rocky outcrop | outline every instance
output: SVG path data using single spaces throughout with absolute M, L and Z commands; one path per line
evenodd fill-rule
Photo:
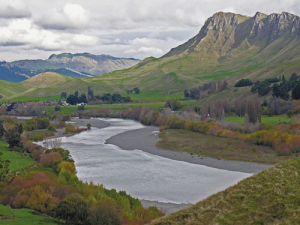
M 300 17 L 290 13 L 284 12 L 280 14 L 275 13 L 268 15 L 258 12 L 252 17 L 243 16 L 238 14 L 220 12 L 207 19 L 204 25 L 201 29 L 198 35 L 197 35 L 184 44 L 178 47 L 173 49 L 164 56 L 167 57 L 171 57 L 183 54 L 189 54 L 202 48 L 201 44 L 206 45 L 205 48 L 210 48 L 204 40 L 208 38 L 209 34 L 213 34 L 214 38 L 210 43 L 216 43 L 219 41 L 225 44 L 226 42 L 228 49 L 228 42 L 231 42 L 231 48 L 237 48 L 245 41 L 251 43 L 259 39 L 268 39 L 269 43 L 274 41 L 283 35 L 290 37 L 300 36 Z

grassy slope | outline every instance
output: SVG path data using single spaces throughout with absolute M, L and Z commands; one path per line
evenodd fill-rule
M 235 139 L 232 139 L 197 133 L 186 130 L 164 130 L 160 135 L 161 140 L 156 144 L 160 149 L 164 149 L 173 151 L 182 152 L 193 153 L 196 157 L 200 155 L 206 157 L 219 158 L 227 160 L 245 161 L 269 164 L 274 164 L 286 161 L 287 159 L 291 159 L 293 157 L 288 157 L 276 156 L 275 151 L 268 147 L 259 146 Z
M 1 157 L 6 160 L 8 160 L 11 162 L 9 166 L 10 171 L 13 172 L 19 171 L 22 170 L 22 169 L 34 164 L 35 163 L 33 159 L 25 156 L 22 154 L 17 152 L 11 151 L 6 147 L 8 145 L 1 141 L 0 142 L 0 151 L 2 154 L 0 157 Z
M 158 225 L 193 224 L 203 225 L 216 224 L 228 225 L 233 224 L 300 224 L 300 186 L 299 182 L 300 166 L 300 158 L 296 158 L 266 170 L 258 174 L 244 180 L 235 185 L 204 200 L 184 210 L 172 214 L 161 219 L 156 220 L 152 224 Z
M 293 72 L 297 73 L 300 69 L 300 40 L 296 35 L 291 36 L 288 30 L 277 39 L 271 42 L 268 36 L 261 39 L 250 36 L 246 36 L 252 28 L 251 18 L 243 16 L 237 15 L 239 22 L 239 28 L 228 24 L 227 31 L 209 30 L 204 35 L 204 31 L 186 43 L 172 50 L 165 56 L 158 59 L 154 58 L 148 58 L 136 65 L 128 69 L 111 72 L 97 77 L 83 78 L 72 78 L 51 73 L 47 73 L 39 75 L 18 84 L 11 84 L 0 82 L 0 88 L 3 92 L 5 98 L 15 98 L 20 96 L 31 97 L 41 97 L 58 96 L 63 90 L 70 94 L 77 90 L 86 93 L 89 85 L 94 90 L 94 94 L 102 94 L 105 92 L 118 92 L 123 93 L 135 87 L 139 87 L 143 93 L 148 93 L 143 98 L 147 100 L 165 98 L 170 94 L 182 93 L 183 89 L 188 89 L 211 82 L 226 79 L 229 84 L 229 89 L 221 93 L 217 93 L 199 101 L 199 105 L 206 101 L 213 101 L 217 99 L 228 99 L 232 102 L 234 99 L 244 97 L 257 98 L 257 95 L 250 94 L 250 88 L 233 88 L 234 84 L 241 78 L 260 79 L 260 80 L 285 74 L 288 78 Z M 200 37 L 206 36 L 200 41 Z
M 113 110 L 115 112 L 119 111 L 123 111 L 129 108 L 135 108 L 141 106 L 147 106 L 151 108 L 153 110 L 160 110 L 164 108 L 165 104 L 165 102 L 145 102 L 143 103 L 136 103 L 116 104 L 111 104 L 93 105 L 89 105 L 84 108 L 87 110 L 92 109 L 96 109 L 109 108 Z M 74 112 L 78 111 L 78 106 L 69 106 L 67 107 L 61 107 L 60 113 L 65 114 L 72 113 L 76 113 Z M 191 101 L 183 101 L 181 102 L 183 106 L 185 106 L 194 102 L 194 100 L 189 100 Z M 50 111 L 54 110 L 54 107 L 48 107 L 47 110 L 47 112 L 52 112 Z
M 64 224 L 55 219 L 44 214 L 39 213 L 30 209 L 12 209 L 13 213 L 15 217 L 10 219 L 6 219 L 0 220 L 0 225 L 13 225 L 36 224 L 49 225 L 60 224 Z M 3 216 L 11 216 L 12 214 L 10 208 L 0 204 L 0 217 Z

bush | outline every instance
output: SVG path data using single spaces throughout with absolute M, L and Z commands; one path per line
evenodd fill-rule
M 64 114 L 62 117 L 62 121 L 70 121 L 70 115 L 68 114 Z
M 79 105 L 78 108 L 78 110 L 85 110 L 85 106 L 83 105 Z
M 57 166 L 62 162 L 63 158 L 58 152 L 51 152 L 49 153 L 44 155 L 40 157 L 40 158 L 39 162 L 45 167 L 50 167 L 55 170 L 56 170 Z
M 252 81 L 249 79 L 241 79 L 241 80 L 237 82 L 234 86 L 235 87 L 241 87 L 248 86 L 252 86 Z
M 56 129 L 55 125 L 49 125 L 47 129 L 50 131 L 56 131 Z
M 90 130 L 91 128 L 91 124 L 89 122 L 87 125 L 87 129 Z
M 89 211 L 89 207 L 87 202 L 81 195 L 77 194 L 72 194 L 72 195 L 62 200 L 58 205 L 55 210 L 55 217 L 56 217 L 63 220 L 67 222 L 67 224 L 86 224 L 88 219 Z
M 37 128 L 40 129 L 47 129 L 50 124 L 50 122 L 48 118 L 44 117 L 40 118 L 37 118 L 36 120 L 37 124 Z
M 89 221 L 91 225 L 117 225 L 121 224 L 121 213 L 117 206 L 115 202 L 111 201 L 107 202 L 100 202 L 94 206 L 92 206 L 90 212 Z
M 60 111 L 60 106 L 58 105 L 56 105 L 54 109 L 55 109 L 56 113 L 58 111 Z

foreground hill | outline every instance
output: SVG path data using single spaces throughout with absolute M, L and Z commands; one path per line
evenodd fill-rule
M 140 61 L 135 59 L 120 58 L 114 57 L 107 55 L 95 55 L 88 53 L 81 53 L 75 54 L 67 53 L 63 53 L 58 55 L 52 54 L 49 59 L 43 60 L 23 60 L 15 61 L 10 63 L 2 62 L 0 64 L 0 79 L 13 82 L 19 82 L 27 79 L 40 73 L 47 72 L 55 72 L 66 75 L 71 77 L 80 78 L 88 77 L 92 76 L 96 76 L 116 70 L 126 69 L 137 64 Z
M 195 224 L 204 225 L 215 224 L 300 224 L 300 217 L 299 213 L 300 207 L 299 203 L 300 199 L 300 186 L 299 182 L 300 166 L 300 159 L 296 158 L 266 170 L 258 174 L 244 180 L 240 182 L 236 185 L 214 195 L 184 210 L 172 214 L 156 221 L 152 223 L 156 225 Z
M 185 89 L 190 89 L 207 83 L 225 80 L 229 83 L 229 88 L 224 92 L 213 95 L 213 99 L 225 98 L 231 100 L 237 97 L 258 97 L 250 93 L 250 88 L 245 88 L 235 93 L 234 84 L 242 78 L 256 79 L 260 80 L 285 74 L 287 78 L 293 73 L 300 71 L 300 18 L 295 15 L 288 13 L 266 15 L 258 12 L 252 17 L 244 16 L 237 14 L 219 12 L 208 18 L 198 34 L 187 42 L 173 49 L 169 53 L 158 59 L 150 57 L 127 69 L 107 73 L 100 76 L 81 79 L 74 79 L 63 84 L 59 87 L 51 87 L 37 89 L 24 93 L 27 97 L 31 94 L 42 96 L 58 95 L 54 91 L 66 91 L 70 94 L 74 92 L 74 87 L 84 90 L 89 86 L 94 87 L 96 93 L 107 91 L 118 91 L 122 93 L 135 87 L 139 87 L 143 92 L 150 91 L 166 94 L 181 92 Z M 50 57 L 47 63 L 57 61 L 69 60 L 69 54 Z M 32 69 L 43 64 L 33 64 L 36 66 L 30 66 L 30 62 L 25 62 L 26 68 Z M 21 67 L 22 61 L 14 64 Z

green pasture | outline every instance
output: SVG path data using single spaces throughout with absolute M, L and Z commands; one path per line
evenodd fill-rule
M 2 154 L 0 157 L 11 162 L 9 166 L 10 171 L 13 172 L 19 171 L 35 163 L 33 159 L 18 152 L 12 151 L 11 152 L 9 148 L 7 148 L 7 144 L 6 144 L 2 141 L 0 141 L 0 151 Z
M 263 123 L 271 125 L 275 125 L 281 123 L 288 123 L 290 122 L 290 118 L 288 118 L 286 114 L 282 114 L 284 115 L 276 116 L 269 116 L 263 115 L 261 119 L 261 123 Z M 245 120 L 245 117 L 231 116 L 227 116 L 226 119 L 227 122 L 232 122 L 242 124 L 244 124 Z
M 12 210 L 8 207 L 0 204 L 0 217 L 6 216 L 10 216 L 14 215 L 14 217 L 12 218 L 0 220 L 0 225 L 20 225 L 29 224 L 27 225 L 36 224 L 46 225 L 65 224 L 53 218 L 41 213 L 35 211 L 30 209 L 24 209 L 26 208 L 20 209 L 12 209 Z

